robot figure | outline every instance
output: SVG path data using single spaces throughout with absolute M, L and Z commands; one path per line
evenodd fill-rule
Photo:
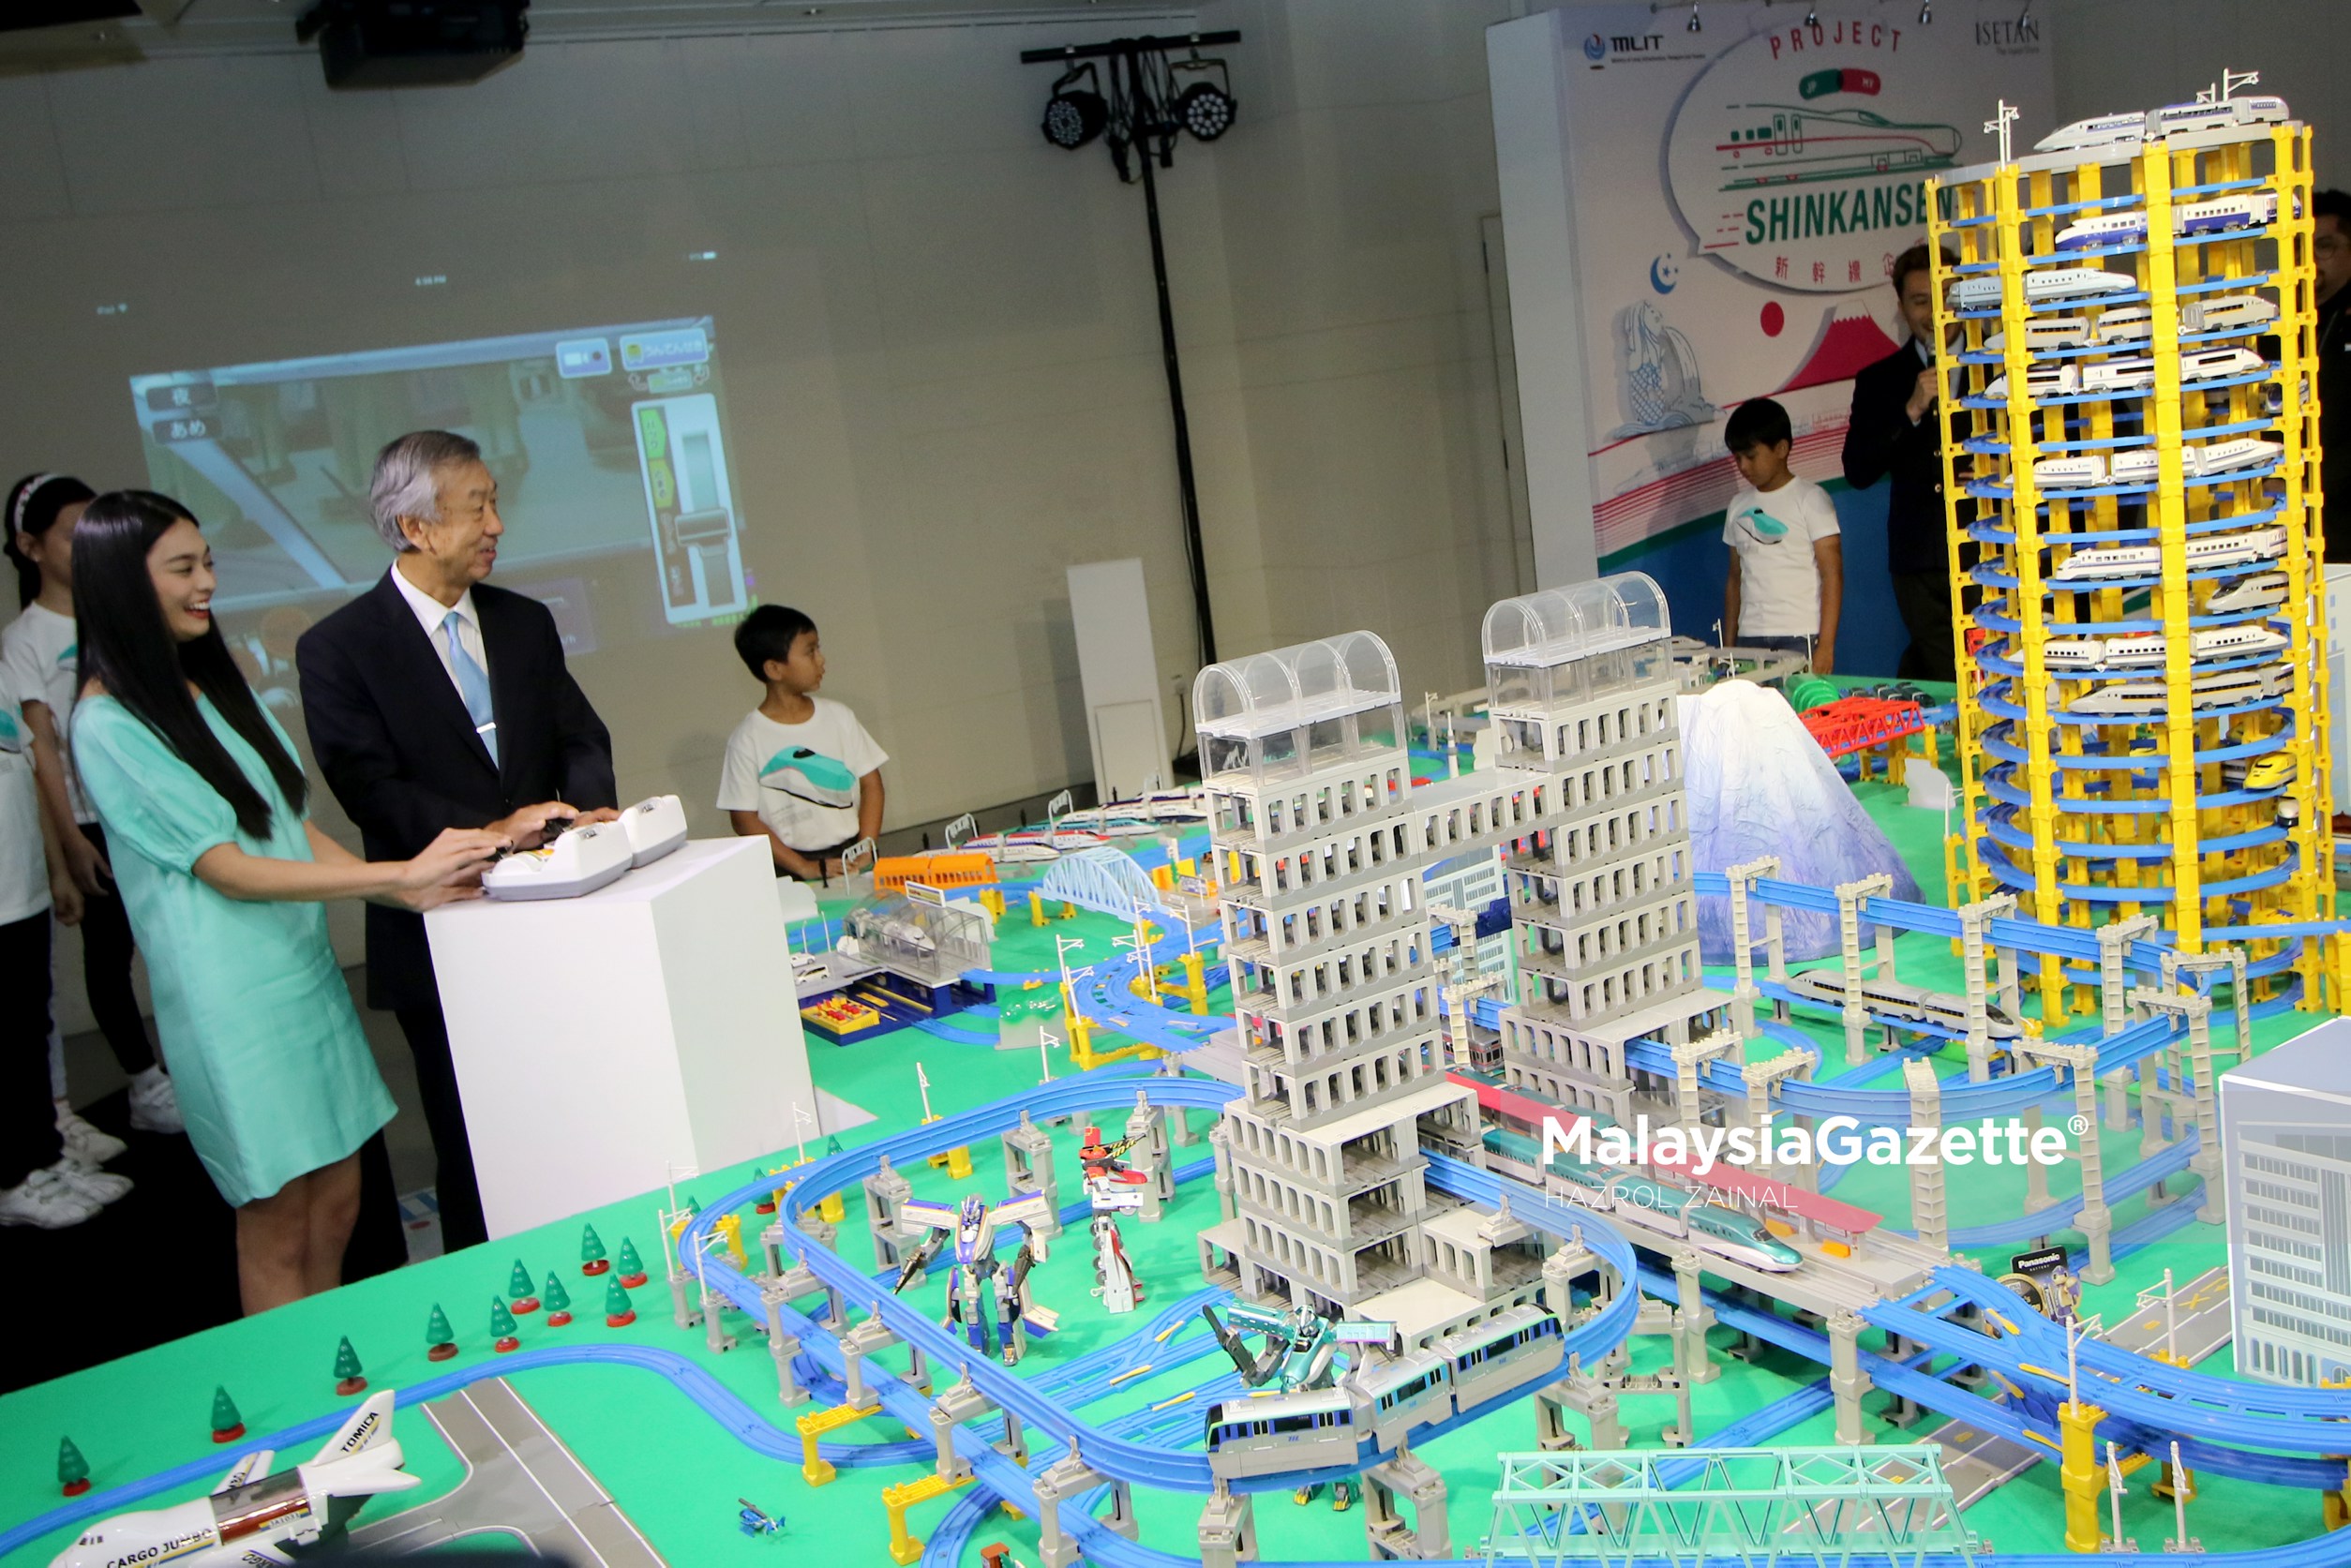
M 1047 1217 L 1049 1199 L 1037 1192 L 990 1207 L 982 1198 L 970 1194 L 954 1207 L 915 1199 L 901 1205 L 901 1225 L 924 1229 L 929 1234 L 906 1258 L 892 1293 L 898 1293 L 924 1273 L 952 1237 L 954 1254 L 948 1285 L 945 1323 L 959 1326 L 969 1344 L 983 1353 L 999 1354 L 1007 1366 L 1016 1365 L 1024 1349 L 1023 1331 L 1048 1333 L 1056 1325 L 1053 1313 L 1027 1301 L 1026 1278 L 1034 1264 L 1045 1257 L 1046 1243 L 1032 1226 Z M 1007 1226 L 1020 1229 L 1024 1239 L 1007 1264 L 996 1258 L 998 1232 Z
M 1124 1250 L 1115 1213 L 1107 1209 L 1097 1211 L 1091 1223 L 1097 1281 L 1093 1293 L 1100 1297 L 1107 1312 L 1114 1315 L 1131 1312 L 1145 1299 L 1145 1290 Z
M 1231 1327 L 1219 1320 L 1213 1308 L 1203 1307 L 1203 1314 L 1249 1388 L 1271 1387 L 1282 1393 L 1323 1390 L 1335 1386 L 1340 1345 L 1378 1345 L 1393 1353 L 1400 1345 L 1394 1323 L 1326 1317 L 1308 1307 L 1269 1308 L 1237 1301 L 1228 1310 Z M 1353 1488 L 1343 1480 L 1333 1485 L 1333 1511 L 1344 1512 L 1353 1502 Z M 1300 1506 L 1311 1501 L 1320 1484 L 1298 1488 L 1293 1498 Z M 1253 1334 L 1265 1340 L 1262 1351 L 1251 1352 L 1247 1337 Z
M 1104 1143 L 1099 1126 L 1088 1126 L 1084 1130 L 1084 1142 L 1079 1154 L 1085 1179 L 1088 1184 L 1100 1183 L 1131 1186 L 1146 1185 L 1150 1179 L 1147 1174 L 1131 1170 L 1120 1157 L 1140 1140 L 1131 1137 L 1110 1143 Z

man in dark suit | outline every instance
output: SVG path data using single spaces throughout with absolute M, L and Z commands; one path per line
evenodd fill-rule
M 487 827 L 527 848 L 572 817 L 588 822 L 613 816 L 617 799 L 608 732 L 566 668 L 554 618 L 538 601 L 487 585 L 502 530 L 494 480 L 472 441 L 445 431 L 420 431 L 393 441 L 377 458 L 369 494 L 376 527 L 397 554 L 382 580 L 305 633 L 296 647 L 302 696 L 312 749 L 331 791 L 362 832 L 367 859 L 408 859 L 446 827 Z M 373 903 L 366 909 L 368 1005 L 395 1011 L 411 1047 L 438 1164 L 437 1192 L 444 1242 L 450 1251 L 487 1237 L 423 917 Z
M 1887 527 L 1889 569 L 1897 609 L 1910 638 L 1896 673 L 1903 679 L 1955 680 L 1954 609 L 1943 479 L 1940 421 L 1935 412 L 1939 388 L 1929 248 L 1922 243 L 1906 250 L 1895 261 L 1893 281 L 1910 340 L 1857 376 L 1841 463 L 1849 485 L 1861 490 L 1891 475 Z

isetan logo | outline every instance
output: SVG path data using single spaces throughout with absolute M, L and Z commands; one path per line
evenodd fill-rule
M 1976 46 L 2004 49 L 2024 45 L 2034 45 L 2040 43 L 2041 32 L 2039 21 L 2028 14 L 2014 20 L 1977 22 L 1974 30 Z

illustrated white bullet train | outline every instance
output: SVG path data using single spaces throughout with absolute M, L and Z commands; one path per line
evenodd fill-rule
M 53 1560 L 51 1568 L 142 1568 L 166 1562 L 177 1568 L 262 1568 L 296 1561 L 292 1549 L 313 1545 L 330 1525 L 343 1523 L 367 1496 L 415 1486 L 419 1478 L 404 1473 L 402 1449 L 392 1434 L 395 1392 L 386 1389 L 370 1396 L 307 1463 L 255 1480 L 275 1456 L 265 1449 L 239 1458 L 210 1496 L 167 1508 L 122 1514 L 95 1526 Z

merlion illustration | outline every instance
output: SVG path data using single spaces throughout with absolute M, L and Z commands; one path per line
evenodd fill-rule
M 1616 330 L 1622 397 L 1628 421 L 1611 434 L 1619 438 L 1711 423 L 1718 411 L 1702 396 L 1696 353 L 1685 335 L 1669 325 L 1655 304 L 1645 301 L 1618 312 Z

